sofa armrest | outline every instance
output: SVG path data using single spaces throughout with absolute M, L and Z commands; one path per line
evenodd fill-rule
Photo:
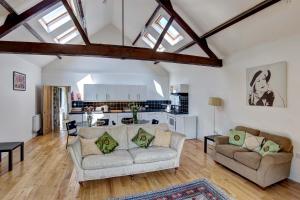
M 68 150 L 70 154 L 76 168 L 81 169 L 82 156 L 81 151 L 81 145 L 79 139 L 79 137 L 77 137 L 74 142 L 68 144 Z
M 216 145 L 229 144 L 229 136 L 217 136 L 216 138 L 215 136 L 215 141 Z
M 176 132 L 172 132 L 171 141 L 170 147 L 173 149 L 175 149 L 177 152 L 176 161 L 175 166 L 178 167 L 179 167 L 181 154 L 183 149 L 184 142 L 186 138 L 186 136 L 182 134 Z
M 181 151 L 186 137 L 185 136 L 185 135 L 175 132 L 172 132 L 171 141 L 170 147 L 176 150 L 177 150 L 177 152 Z
M 275 153 L 269 154 L 263 157 L 262 158 L 260 166 L 260 168 L 262 168 L 266 169 L 273 165 L 281 164 L 291 162 L 293 157 L 293 155 L 292 153 L 280 152 L 279 153 Z

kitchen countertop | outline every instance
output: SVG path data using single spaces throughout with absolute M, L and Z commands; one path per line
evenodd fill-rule
M 167 112 L 163 109 L 148 109 L 146 110 L 137 112 L 140 113 L 155 112 L 161 112 L 177 115 L 189 115 L 186 113 L 179 113 Z M 131 113 L 131 111 L 124 111 L 120 112 L 92 112 L 94 113 L 98 113 L 111 114 L 126 113 Z M 80 111 L 78 112 L 71 112 L 68 114 L 83 114 L 86 112 Z

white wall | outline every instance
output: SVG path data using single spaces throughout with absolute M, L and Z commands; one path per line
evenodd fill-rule
M 149 62 L 130 60 L 113 59 L 92 57 L 63 57 L 63 59 L 54 61 L 43 68 L 42 73 L 43 84 L 50 85 L 71 86 L 73 91 L 80 92 L 77 82 L 90 75 L 93 84 L 118 84 L 141 85 L 146 85 L 148 88 L 147 92 L 149 100 L 158 100 L 168 98 L 169 78 L 169 73 L 159 65 L 154 65 L 153 62 Z M 97 33 L 92 37 L 92 41 L 96 43 L 103 43 L 120 44 L 121 40 L 121 35 L 119 30 L 112 25 L 107 26 L 101 31 Z M 154 81 L 158 82 L 162 88 L 164 96 L 161 96 L 157 91 L 155 87 Z
M 221 69 L 214 69 L 202 67 L 196 67 L 188 66 L 176 67 L 170 74 L 170 83 L 186 83 L 190 84 L 190 112 L 198 115 L 198 130 L 199 139 L 203 139 L 203 136 L 212 133 L 212 109 L 207 103 L 209 96 L 217 96 L 224 99 L 224 106 L 217 109 L 216 118 L 216 128 L 219 133 L 225 133 L 231 128 L 237 125 L 245 125 L 269 132 L 286 136 L 292 139 L 294 147 L 294 152 L 300 154 L 300 128 L 299 124 L 300 118 L 300 94 L 299 90 L 300 86 L 300 66 L 299 68 L 300 59 L 299 55 L 300 49 L 300 35 L 288 38 L 254 47 L 237 53 L 224 60 L 224 67 Z M 288 65 L 288 108 L 274 108 L 252 107 L 246 105 L 246 68 L 279 62 L 280 61 L 287 61 Z M 300 159 L 295 156 L 293 160 L 292 169 L 290 178 L 300 182 Z
M 0 78 L 1 82 L 0 87 L 0 97 L 1 101 L 0 106 L 1 113 L 0 118 L 0 142 L 13 141 L 26 141 L 32 138 L 32 118 L 35 114 L 40 113 L 40 97 L 41 75 L 41 68 L 38 67 L 30 63 L 25 61 L 14 55 L 1 54 L 0 57 L 1 62 L 0 73 Z M 27 82 L 27 87 L 26 91 L 13 91 L 13 71 L 15 71 L 26 74 Z

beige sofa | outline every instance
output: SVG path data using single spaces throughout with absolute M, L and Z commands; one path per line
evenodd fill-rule
M 234 129 L 238 130 L 245 131 L 253 135 L 258 136 L 262 136 L 266 138 L 266 140 L 271 140 L 275 142 L 280 145 L 281 149 L 279 153 L 270 154 L 263 157 L 258 153 L 249 151 L 241 147 L 232 145 L 229 144 L 229 136 L 221 136 L 216 138 L 215 142 L 216 144 L 214 154 L 214 160 L 219 163 L 236 172 L 255 183 L 264 188 L 289 177 L 291 165 L 291 163 L 293 156 L 293 147 L 290 139 L 280 136 L 266 133 L 255 129 L 239 126 Z
M 109 154 L 99 155 L 91 155 L 84 157 L 81 154 L 81 146 L 79 138 L 78 138 L 68 146 L 68 150 L 74 163 L 78 182 L 83 182 L 83 181 L 130 175 L 169 169 L 179 168 L 180 157 L 185 139 L 184 135 L 178 133 L 172 132 L 170 148 L 164 147 L 150 146 L 149 148 L 145 149 L 140 148 L 130 140 L 137 134 L 139 128 L 142 128 L 154 136 L 157 129 L 168 130 L 168 124 L 150 125 L 134 125 L 128 126 L 124 125 L 120 126 L 103 127 L 93 128 L 81 128 L 79 131 L 79 137 L 87 138 L 91 139 L 92 138 L 100 137 L 106 130 L 119 144 L 115 151 Z

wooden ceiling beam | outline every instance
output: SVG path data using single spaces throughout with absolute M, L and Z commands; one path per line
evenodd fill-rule
M 43 0 L 43 1 L 37 4 L 31 8 L 18 15 L 13 14 L 9 14 L 5 22 L 0 28 L 0 38 L 4 37 L 6 35 L 17 28 L 25 23 L 40 13 L 48 9 L 61 1 L 59 0 Z
M 166 34 L 173 22 L 174 18 L 172 17 L 170 17 L 170 18 L 162 32 L 159 37 L 153 49 L 155 51 L 158 49 L 164 38 Z
M 196 42 L 210 58 L 217 58 L 217 56 L 211 51 L 207 44 L 205 40 L 206 39 L 199 38 L 199 37 L 193 30 L 184 20 L 173 8 L 174 7 L 170 6 L 171 4 L 170 0 L 156 0 L 158 4 L 162 6 L 168 14 L 172 17 L 174 17 L 174 19 L 185 32 Z
M 91 44 L 85 31 L 82 27 L 74 13 L 72 9 L 67 0 L 61 0 L 67 11 L 74 23 L 77 29 L 86 45 L 90 45 Z
M 48 55 L 78 56 L 83 56 L 102 57 L 120 59 L 128 59 L 148 61 L 158 61 L 185 64 L 218 67 L 222 67 L 222 60 L 213 58 L 202 57 L 198 56 L 186 55 L 170 53 L 162 52 L 156 52 L 151 49 L 125 46 L 115 45 L 98 44 L 84 45 L 61 44 L 45 43 L 22 42 L 6 41 L 0 41 L 0 53 L 25 54 Z
M 87 29 L 86 21 L 85 16 L 83 9 L 82 0 L 75 0 L 76 6 L 77 7 L 80 18 L 83 28 L 84 29 L 86 34 L 88 34 Z
M 153 20 L 154 18 L 157 14 L 161 7 L 162 6 L 158 5 L 148 20 L 145 25 L 143 29 L 138 35 L 132 44 L 132 46 L 134 46 L 140 38 L 144 32 L 148 27 Z
M 264 1 L 236 16 L 218 26 L 204 34 L 199 38 L 203 39 L 206 39 L 211 36 L 243 20 L 273 5 L 282 0 L 266 0 Z M 175 51 L 174 53 L 179 53 L 187 49 L 196 44 L 197 43 L 193 41 Z
M 41 42 L 47 42 L 40 36 L 41 35 L 37 33 L 28 23 L 25 23 L 23 24 L 26 29 L 38 40 Z M 10 14 L 17 15 L 17 13 L 14 9 L 14 8 L 9 5 L 11 4 L 8 4 L 5 0 L 1 0 L 0 2 L 0 6 L 1 4 Z M 60 59 L 63 59 L 59 56 L 56 56 Z

